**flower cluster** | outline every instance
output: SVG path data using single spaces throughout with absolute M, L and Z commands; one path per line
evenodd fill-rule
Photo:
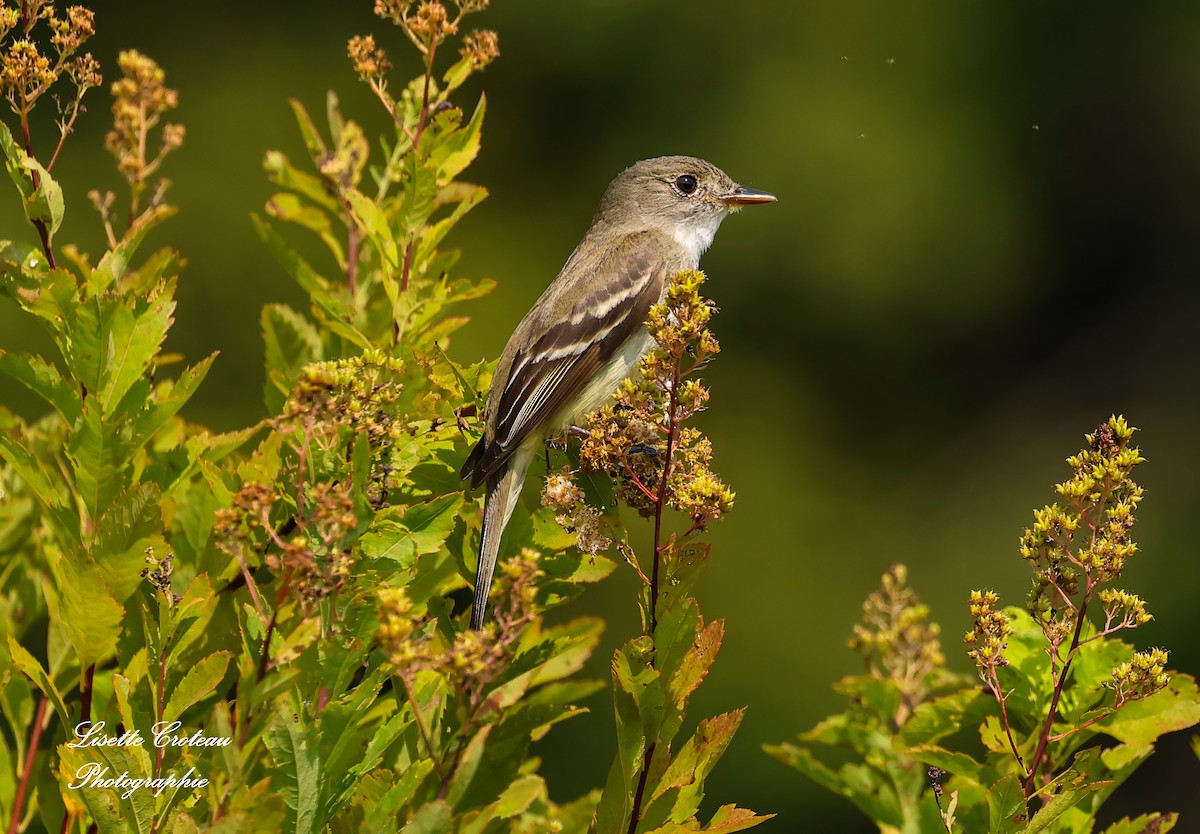
M 1170 676 L 1165 670 L 1169 653 L 1162 649 L 1155 648 L 1140 652 L 1135 652 L 1130 660 L 1113 668 L 1111 679 L 1104 683 L 1105 687 L 1114 690 L 1117 707 L 1134 700 L 1138 700 L 1152 695 L 1166 687 L 1170 681 Z
M 257 532 L 271 529 L 270 515 L 278 497 L 270 487 L 262 483 L 246 482 L 234 496 L 231 506 L 217 510 L 214 519 L 213 534 L 218 547 L 231 555 L 244 556 L 249 550 L 254 548 Z
M 463 17 L 487 9 L 488 0 L 458 0 L 454 15 L 441 0 L 375 0 L 373 13 L 397 26 L 422 55 L 425 67 L 424 78 L 417 78 L 417 86 L 405 88 L 402 98 L 403 106 L 389 94 L 387 79 L 392 64 L 385 50 L 378 46 L 373 36 L 354 36 L 347 44 L 348 57 L 358 76 L 368 84 L 392 117 L 398 121 L 415 145 L 428 121 L 431 109 L 444 105 L 447 92 L 460 84 L 473 72 L 482 70 L 499 56 L 498 36 L 491 30 L 473 30 L 463 37 L 459 50 L 460 60 L 443 77 L 446 88 L 440 89 L 434 73 L 434 63 L 440 46 L 458 34 Z M 414 90 L 420 91 L 413 102 Z
M 165 86 L 165 73 L 154 60 L 134 50 L 120 52 L 118 64 L 123 76 L 112 85 L 114 126 L 106 137 L 106 147 L 117 160 L 118 168 L 133 188 L 140 189 L 157 170 L 166 156 L 182 145 L 185 133 L 182 125 L 168 123 L 163 125 L 158 149 L 153 156 L 149 156 L 149 134 L 159 123 L 166 112 L 178 107 L 178 92 Z
M 1090 596 L 1099 585 L 1119 578 L 1129 557 L 1138 551 L 1130 536 L 1136 509 L 1144 490 L 1130 478 L 1133 467 L 1144 461 L 1138 449 L 1128 445 L 1135 431 L 1123 417 L 1113 416 L 1086 437 L 1089 447 L 1066 459 L 1073 471 L 1071 478 L 1055 487 L 1066 505 L 1052 504 L 1034 512 L 1034 524 L 1024 532 L 1019 545 L 1021 556 L 1032 564 L 1034 578 L 1028 608 L 1056 645 L 1067 639 L 1079 609 L 1081 596 Z M 1136 624 L 1140 615 L 1135 612 L 1129 624 Z
M 398 420 L 395 405 L 403 389 L 400 379 L 404 369 L 403 362 L 380 351 L 368 350 L 362 354 L 341 360 L 311 363 L 303 369 L 280 416 L 273 421 L 276 430 L 302 429 L 311 432 L 322 427 L 333 428 L 344 426 L 365 433 L 374 447 L 401 436 L 404 427 Z
M 582 552 L 593 555 L 606 551 L 612 544 L 612 540 L 605 534 L 599 510 L 586 502 L 584 492 L 572 481 L 569 469 L 565 469 L 558 473 L 548 474 L 541 495 L 542 505 L 555 512 L 557 524 L 576 534 L 578 547 Z
M 170 605 L 176 604 L 183 598 L 179 595 L 174 593 L 171 586 L 171 577 L 173 572 L 175 553 L 169 552 L 161 559 L 155 558 L 153 547 L 147 547 L 145 551 L 145 559 L 147 566 L 140 571 L 140 576 L 165 597 Z
M 697 530 L 731 510 L 735 495 L 711 470 L 712 444 L 698 430 L 681 424 L 705 408 L 710 392 L 693 376 L 721 348 L 707 326 L 715 308 L 698 294 L 705 275 L 696 271 L 684 271 L 672 277 L 663 303 L 650 309 L 648 328 L 659 344 L 640 363 L 637 376 L 621 384 L 612 403 L 587 417 L 589 435 L 582 444 L 580 459 L 583 469 L 611 473 L 620 499 L 646 516 L 654 514 L 660 501 L 688 515 Z
M 493 619 L 480 630 L 469 629 L 456 632 L 438 627 L 438 623 L 401 588 L 385 587 L 378 591 L 380 624 L 377 634 L 380 644 L 401 677 L 411 684 L 416 674 L 429 670 L 446 679 L 451 689 L 460 695 L 474 715 L 483 704 L 487 689 L 509 666 L 518 649 L 519 639 L 526 627 L 541 620 L 536 605 L 537 582 L 543 575 L 538 566 L 538 553 L 527 548 L 518 555 L 497 565 L 495 600 L 499 601 Z
M 306 609 L 344 585 L 353 561 L 348 539 L 359 527 L 359 520 L 350 497 L 344 486 L 321 481 L 308 489 L 299 491 L 296 510 L 277 524 L 271 519 L 274 509 L 288 502 L 270 487 L 259 483 L 248 483 L 235 495 L 231 506 L 216 512 L 213 534 L 218 547 L 248 565 L 251 553 L 264 552 L 263 562 L 272 569 L 285 572 Z
M 1007 616 L 996 608 L 999 597 L 994 591 L 971 591 L 969 611 L 973 619 L 973 627 L 964 637 L 965 642 L 972 647 L 968 653 L 980 669 L 985 671 L 1008 665 L 1003 653 L 1007 647 L 1007 640 L 1013 629 Z
M 348 56 L 356 72 L 362 80 L 367 81 L 374 79 L 380 79 L 391 70 L 392 65 L 385 51 L 377 45 L 373 35 L 351 37 L 347 47 Z
M 404 387 L 401 381 L 405 363 L 382 352 L 373 350 L 342 360 L 311 363 L 303 369 L 281 414 L 271 421 L 277 431 L 295 434 L 297 444 L 310 445 L 324 453 L 338 454 L 347 441 L 342 429 L 365 436 L 371 449 L 371 502 L 378 507 L 384 505 L 388 491 L 392 487 L 391 448 L 405 434 L 405 422 L 397 404 Z
M 80 101 L 87 90 L 100 84 L 99 64 L 90 53 L 74 57 L 84 43 L 95 34 L 94 12 L 82 6 L 69 6 L 61 16 L 51 2 L 22 3 L 22 10 L 0 6 L 0 41 L 15 29 L 21 29 L 23 36 L 10 41 L 0 57 L 0 90 L 12 108 L 24 121 L 40 97 L 65 75 L 76 88 L 74 96 L 54 96 L 59 109 L 60 125 L 65 136 L 78 113 Z M 40 19 L 45 20 L 50 32 L 50 42 L 54 52 L 53 58 L 43 52 L 31 36 L 34 22 Z
M 915 705 L 921 701 L 931 682 L 931 675 L 946 664 L 939 637 L 941 627 L 929 621 L 930 610 L 907 584 L 907 568 L 897 563 L 883 575 L 880 589 L 872 593 L 863 603 L 863 622 L 854 626 L 848 646 L 863 656 L 871 677 L 894 680 L 905 699 L 904 710 L 896 719 L 897 726 L 902 725 Z
M 474 30 L 464 38 L 463 45 L 460 49 L 460 55 L 470 60 L 474 68 L 481 69 L 487 66 L 499 56 L 499 43 L 497 34 L 490 30 Z
M 452 17 L 445 4 L 437 0 L 424 0 L 418 3 L 413 0 L 375 0 L 374 11 L 377 16 L 398 25 L 422 52 L 431 53 L 439 43 L 458 33 L 460 20 L 466 15 L 484 10 L 489 4 L 488 0 L 462 0 L 456 3 L 457 13 Z

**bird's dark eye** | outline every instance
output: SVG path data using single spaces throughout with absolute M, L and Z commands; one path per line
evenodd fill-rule
M 696 189 L 698 184 L 695 176 L 688 174 L 684 174 L 677 177 L 675 181 L 676 188 L 684 195 L 691 195 Z

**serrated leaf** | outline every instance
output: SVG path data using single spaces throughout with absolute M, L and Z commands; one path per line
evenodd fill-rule
M 302 726 L 303 717 L 295 714 L 287 705 L 281 705 L 275 714 L 264 740 L 277 767 L 277 772 L 286 804 L 292 811 L 289 828 L 298 834 L 306 834 L 315 830 L 320 801 L 322 781 L 322 769 L 318 751 L 318 744 L 311 726 Z
M 56 572 L 58 583 L 58 595 L 48 594 L 47 601 L 53 618 L 60 622 L 67 637 L 75 651 L 81 667 L 86 668 L 114 654 L 125 610 L 114 598 L 106 586 L 104 576 L 97 566 L 76 558 L 66 558 L 61 561 Z
M 719 619 L 710 623 L 697 634 L 693 643 L 668 685 L 677 705 L 680 709 L 686 704 L 687 700 L 706 676 L 720 648 L 724 634 L 724 621 Z
M 430 225 L 421 237 L 419 246 L 416 251 L 415 262 L 421 263 L 431 258 L 434 251 L 452 228 L 461 220 L 464 215 L 481 202 L 488 196 L 487 190 L 481 186 L 470 185 L 464 192 L 462 198 L 455 206 L 451 213 L 447 216 Z
M 137 758 L 130 750 L 120 747 L 73 748 L 64 743 L 57 748 L 60 784 L 73 785 L 91 813 L 101 834 L 148 834 L 152 831 L 155 801 L 153 790 L 143 789 L 90 787 L 89 778 L 115 779 L 125 773 L 128 780 L 149 779 L 149 774 L 143 771 Z
M 774 817 L 774 814 L 759 815 L 752 811 L 729 804 L 720 807 L 703 830 L 709 834 L 729 834 L 756 826 Z
M 114 284 L 125 276 L 132 258 L 148 233 L 166 219 L 174 215 L 178 210 L 174 207 L 162 204 L 149 208 L 135 226 L 130 229 L 116 247 L 106 252 L 97 265 L 88 276 L 86 284 L 90 295 L 96 295 L 108 291 Z M 162 270 L 174 259 L 169 256 L 159 260 L 159 270 L 151 270 L 146 280 L 155 280 L 162 275 Z
M 272 227 L 256 215 L 251 215 L 256 232 L 284 269 L 309 295 L 315 307 L 324 314 L 323 324 L 335 333 L 362 349 L 372 349 L 372 343 L 353 323 L 356 314 L 348 295 L 336 293 L 326 278 L 317 273 L 305 259 L 298 255 Z
M 187 709 L 209 697 L 217 695 L 217 686 L 225 676 L 231 656 L 230 652 L 221 650 L 202 659 L 189 669 L 172 691 L 163 713 L 164 721 L 179 721 Z
M 27 354 L 16 354 L 0 351 L 0 371 L 4 372 L 46 401 L 63 419 L 67 424 L 71 424 L 78 418 L 81 408 L 81 402 L 77 391 L 69 381 L 63 379 L 57 368 L 40 357 Z
M 98 518 L 106 511 L 123 485 L 122 473 L 131 458 L 128 435 L 117 431 L 114 426 L 105 422 L 101 414 L 99 401 L 89 397 L 84 404 L 83 414 L 72 430 L 66 450 L 75 479 L 77 492 L 91 518 Z
M 55 520 L 57 529 L 63 534 L 72 536 L 76 542 L 79 536 L 79 522 L 77 517 L 67 509 L 66 500 L 45 469 L 45 463 L 36 457 L 28 450 L 4 433 L 0 431 L 0 458 L 5 460 L 39 500 L 44 508 Z
M 987 799 L 989 811 L 989 833 L 994 834 L 1017 834 L 1024 829 L 1027 811 L 1023 789 L 1016 774 L 1007 774 L 988 788 Z
M 677 792 L 670 814 L 671 821 L 681 823 L 695 816 L 704 795 L 704 782 L 731 741 L 744 715 L 744 710 L 737 710 L 709 719 L 700 721 L 694 734 L 679 750 L 662 776 L 651 796 L 651 802 L 674 788 Z
M 14 638 L 11 633 L 6 635 L 9 652 L 14 667 L 29 678 L 48 700 L 53 707 L 64 727 L 73 726 L 70 714 L 55 684 L 41 664 L 22 646 Z
M 439 185 L 446 185 L 470 165 L 477 155 L 480 147 L 482 122 L 486 109 L 486 98 L 482 93 L 469 122 L 463 127 L 441 140 L 430 152 L 430 162 L 435 166 L 438 173 L 437 180 Z
M 83 301 L 78 306 L 71 347 L 66 356 L 67 365 L 86 390 L 90 399 L 99 398 L 105 419 L 113 416 L 115 408 L 136 381 L 144 377 L 153 367 L 153 362 L 172 323 L 175 304 L 170 295 L 172 282 L 166 282 L 159 294 L 148 300 L 137 300 L 131 309 L 128 299 L 104 296 Z
M 1136 746 L 1151 743 L 1166 733 L 1182 730 L 1200 723 L 1200 691 L 1193 676 L 1173 671 L 1171 679 L 1166 688 L 1151 696 L 1125 705 L 1113 716 L 1099 725 L 1103 731 L 1117 740 Z
M 407 506 L 386 508 L 378 513 L 370 528 L 359 540 L 363 553 L 370 558 L 383 558 L 395 560 L 402 565 L 411 565 L 418 556 L 438 552 L 445 543 L 453 529 L 464 499 L 463 494 L 457 492 L 441 496 L 425 503 Z
M 130 443 L 135 448 L 139 448 L 168 423 L 191 398 L 205 379 L 217 355 L 213 353 L 193 366 L 184 370 L 176 380 L 167 388 L 156 391 L 147 407 L 134 418 L 130 434 Z

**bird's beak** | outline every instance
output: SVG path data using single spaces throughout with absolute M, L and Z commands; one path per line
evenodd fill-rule
M 778 199 L 773 195 L 767 192 L 738 185 L 732 192 L 718 197 L 720 201 L 732 206 L 750 205 L 774 202 Z

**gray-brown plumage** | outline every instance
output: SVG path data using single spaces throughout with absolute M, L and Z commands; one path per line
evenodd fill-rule
M 568 427 L 603 404 L 653 344 L 645 325 L 650 307 L 662 300 L 670 274 L 697 267 L 723 218 L 743 205 L 775 201 L 773 195 L 739 186 L 722 171 L 704 160 L 681 155 L 640 161 L 617 176 L 608 187 L 589 230 L 553 282 L 516 327 L 499 360 L 486 407 L 484 433 L 460 472 L 474 487 L 486 482 L 485 508 L 471 622 L 475 630 L 483 624 L 502 533 L 517 502 L 529 464 L 546 438 Z

